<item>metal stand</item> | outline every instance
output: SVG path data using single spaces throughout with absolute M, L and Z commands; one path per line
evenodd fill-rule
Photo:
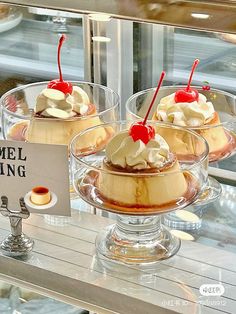
M 3 253 L 4 254 L 10 256 L 18 256 L 25 255 L 31 251 L 34 245 L 34 241 L 22 233 L 22 219 L 27 219 L 30 215 L 30 214 L 26 206 L 23 198 L 19 198 L 20 211 L 13 211 L 8 209 L 8 198 L 5 196 L 1 196 L 1 202 L 0 211 L 3 216 L 9 217 L 10 221 L 11 229 L 11 234 L 7 236 L 5 240 L 1 242 L 0 247 Z

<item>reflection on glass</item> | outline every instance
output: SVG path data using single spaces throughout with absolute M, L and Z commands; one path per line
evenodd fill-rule
M 93 13 L 95 14 L 91 14 L 87 15 L 89 16 L 89 19 L 96 21 L 102 22 L 106 22 L 110 21 L 111 17 L 110 15 L 102 13 Z
M 111 40 L 111 38 L 103 36 L 93 36 L 92 39 L 93 41 L 100 42 L 110 42 Z

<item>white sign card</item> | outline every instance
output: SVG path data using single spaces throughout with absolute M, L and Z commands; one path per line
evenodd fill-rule
M 8 197 L 8 206 L 9 210 L 20 210 L 19 199 L 23 197 L 27 208 L 31 213 L 48 214 L 55 215 L 70 216 L 71 212 L 70 207 L 69 180 L 68 149 L 66 145 L 39 144 L 11 141 L 0 140 L 0 203 L 2 195 Z

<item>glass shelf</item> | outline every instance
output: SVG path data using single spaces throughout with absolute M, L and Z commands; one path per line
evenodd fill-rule
M 227 0 L 204 1 L 200 0 L 196 0 L 192 1 L 188 0 L 174 1 L 169 1 L 157 0 L 154 2 L 151 0 L 134 0 L 130 1 L 120 0 L 115 0 L 107 2 L 106 0 L 89 0 L 85 1 L 81 0 L 74 1 L 58 0 L 56 2 L 46 1 L 43 3 L 39 0 L 35 0 L 29 4 L 37 7 L 41 7 L 62 10 L 66 10 L 71 12 L 90 13 L 98 12 L 105 13 L 115 17 L 131 20 L 151 22 L 152 23 L 159 23 L 169 25 L 174 25 L 182 27 L 200 29 L 207 29 L 213 31 L 236 32 L 235 25 L 236 10 L 235 1 Z M 14 4 L 29 6 L 28 0 L 14 0 Z M 5 0 L 6 3 L 12 3 L 12 0 Z
M 135 265 L 123 266 L 116 263 L 98 259 L 95 254 L 94 243 L 97 234 L 102 228 L 114 222 L 113 220 L 83 212 L 72 211 L 72 218 L 69 224 L 61 228 L 54 226 L 47 225 L 40 215 L 33 215 L 25 221 L 24 227 L 28 235 L 35 239 L 35 247 L 31 255 L 25 259 L 15 259 L 0 255 L 1 261 L 1 279 L 6 278 L 32 291 L 54 297 L 61 301 L 104 314 L 109 312 L 133 314 L 133 308 L 137 314 L 147 313 L 152 314 L 163 311 L 173 310 L 177 313 L 190 313 L 194 309 L 196 313 L 216 313 L 221 311 L 234 314 L 236 305 L 235 294 L 236 269 L 235 262 L 236 251 L 235 234 L 235 228 L 232 222 L 235 217 L 235 209 L 231 205 L 231 201 L 235 204 L 235 200 L 227 200 L 230 202 L 219 205 L 204 210 L 202 217 L 202 231 L 191 233 L 195 241 L 183 241 L 179 252 L 173 258 L 160 262 L 151 268 L 141 269 Z M 202 296 L 198 291 L 203 284 L 223 284 L 225 291 L 223 295 L 216 297 Z M 0 233 L 3 238 L 8 232 L 5 219 L 0 216 Z M 223 192 L 231 195 L 231 190 Z
M 28 289 L 21 288 L 14 285 L 9 284 L 3 281 L 0 281 L 0 312 L 3 314 L 10 314 L 14 313 L 16 314 L 20 313 L 25 314 L 49 314 L 53 313 L 74 314 L 88 314 L 89 312 L 85 310 L 80 309 L 77 307 L 63 303 L 53 299 L 42 296 Z

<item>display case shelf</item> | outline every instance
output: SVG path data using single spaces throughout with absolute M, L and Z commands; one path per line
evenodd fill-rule
M 236 33 L 235 18 L 236 20 L 236 2 L 228 0 L 229 1 L 220 0 L 222 1 L 203 1 L 199 0 L 191 1 L 186 0 L 168 1 L 159 0 L 154 2 L 151 0 L 114 0 L 110 1 L 102 0 L 89 0 L 85 1 L 81 0 L 74 1 L 60 0 L 43 1 L 37 0 L 6 0 L 3 2 L 26 6 L 48 8 L 73 12 L 88 13 L 93 13 L 95 12 L 106 13 L 114 17 L 138 21 L 163 24 L 189 28 L 223 32 Z
M 100 313 L 152 314 L 161 313 L 189 313 L 193 311 L 197 313 L 235 313 L 236 302 L 235 297 L 236 268 L 234 262 L 236 255 L 235 228 L 230 222 L 233 216 L 235 220 L 235 209 L 223 203 L 224 213 L 220 211 L 220 202 L 218 207 L 205 209 L 202 217 L 206 225 L 199 234 L 195 233 L 195 242 L 189 241 L 182 241 L 182 247 L 176 256 L 168 260 L 163 261 L 150 268 L 139 268 L 135 266 L 122 266 L 113 262 L 106 262 L 96 257 L 94 243 L 97 233 L 104 227 L 113 222 L 111 219 L 100 217 L 83 212 L 73 211 L 69 225 L 62 227 L 51 226 L 46 224 L 41 216 L 35 215 L 24 223 L 24 231 L 35 240 L 35 248 L 30 257 L 23 259 L 17 259 L 1 256 L 0 279 L 9 282 L 13 282 L 34 291 L 83 308 Z M 200 294 L 199 288 L 205 284 L 222 284 L 225 290 L 223 296 L 207 297 Z M 8 233 L 6 219 L 0 217 L 0 234 L 3 238 Z M 227 220 L 228 226 L 224 225 Z M 80 205 L 82 210 L 84 205 Z

